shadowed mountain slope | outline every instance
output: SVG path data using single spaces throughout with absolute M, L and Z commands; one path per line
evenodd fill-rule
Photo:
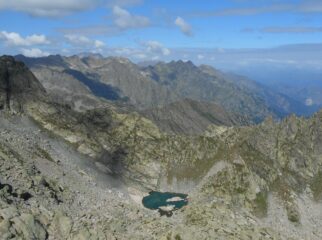
M 249 120 L 244 117 L 234 114 L 226 112 L 222 107 L 214 103 L 208 102 L 199 101 L 188 99 L 184 99 L 177 102 L 172 103 L 163 107 L 158 108 L 148 109 L 142 112 L 141 111 L 142 115 L 156 123 L 157 126 L 162 130 L 169 133 L 182 134 L 189 134 L 191 135 L 204 133 L 208 126 L 213 124 L 221 126 L 229 126 L 249 124 Z
M 19 112 L 23 112 L 23 106 L 26 101 L 31 101 L 42 96 L 45 92 L 45 90 L 29 69 L 21 62 L 16 62 L 13 57 L 9 56 L 2 56 L 0 59 L 0 109 L 6 109 Z

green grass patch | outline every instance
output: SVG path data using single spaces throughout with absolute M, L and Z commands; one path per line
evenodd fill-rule
M 311 182 L 310 187 L 313 194 L 314 199 L 315 201 L 319 201 L 322 200 L 322 172 L 319 172 L 318 174 L 314 176 Z
M 267 192 L 260 192 L 256 194 L 256 197 L 253 204 L 254 204 L 253 207 L 254 207 L 253 212 L 255 216 L 262 218 L 267 216 L 268 206 L 267 198 L 268 196 Z
M 51 162 L 55 162 L 54 160 L 48 152 L 39 146 L 37 146 L 36 149 L 37 151 L 36 152 L 37 156 L 45 159 Z

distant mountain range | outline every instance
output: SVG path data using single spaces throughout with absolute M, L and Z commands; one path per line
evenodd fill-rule
M 268 65 L 254 67 L 249 69 L 248 68 L 236 70 L 240 73 L 253 79 L 267 87 L 272 89 L 304 104 L 311 107 L 312 109 L 316 108 L 317 109 L 322 106 L 322 70 L 318 68 L 308 68 L 306 67 L 300 68 L 296 66 L 290 66 Z
M 28 58 L 21 55 L 15 56 L 17 60 L 23 61 L 31 70 L 47 90 L 56 100 L 70 105 L 75 109 L 80 111 L 93 108 L 107 104 L 115 104 L 122 105 L 126 108 L 141 112 L 165 130 L 186 133 L 199 133 L 205 130 L 208 124 L 216 124 L 220 123 L 227 126 L 234 124 L 258 123 L 270 116 L 281 118 L 292 113 L 300 115 L 309 115 L 312 111 L 311 107 L 246 78 L 232 74 L 224 73 L 209 66 L 203 65 L 198 67 L 190 61 L 185 62 L 180 60 L 167 63 L 161 62 L 137 65 L 125 58 L 115 57 L 106 58 L 96 54 L 81 54 L 69 57 L 55 55 L 39 58 Z

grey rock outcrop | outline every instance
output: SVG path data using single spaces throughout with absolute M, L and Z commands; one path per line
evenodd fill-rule
M 0 59 L 0 109 L 6 109 L 11 110 L 17 112 L 23 112 L 23 106 L 26 101 L 31 101 L 36 99 L 43 95 L 45 91 L 41 84 L 39 82 L 26 66 L 21 62 L 17 62 L 13 57 L 7 56 L 2 56 Z

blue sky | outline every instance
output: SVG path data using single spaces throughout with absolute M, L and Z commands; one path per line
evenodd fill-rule
M 177 0 L 54 0 L 0 0 L 0 51 L 4 54 L 24 54 L 28 56 L 44 56 L 50 54 L 59 54 L 70 55 L 81 52 L 96 52 L 106 55 L 116 55 L 128 57 L 135 61 L 189 59 L 199 63 L 208 63 L 225 67 L 233 60 L 236 65 L 246 64 L 248 58 L 255 62 L 259 59 L 293 64 L 301 59 L 305 55 L 305 64 L 319 66 L 320 62 L 322 38 L 322 0 Z M 290 50 L 289 45 L 295 46 Z

